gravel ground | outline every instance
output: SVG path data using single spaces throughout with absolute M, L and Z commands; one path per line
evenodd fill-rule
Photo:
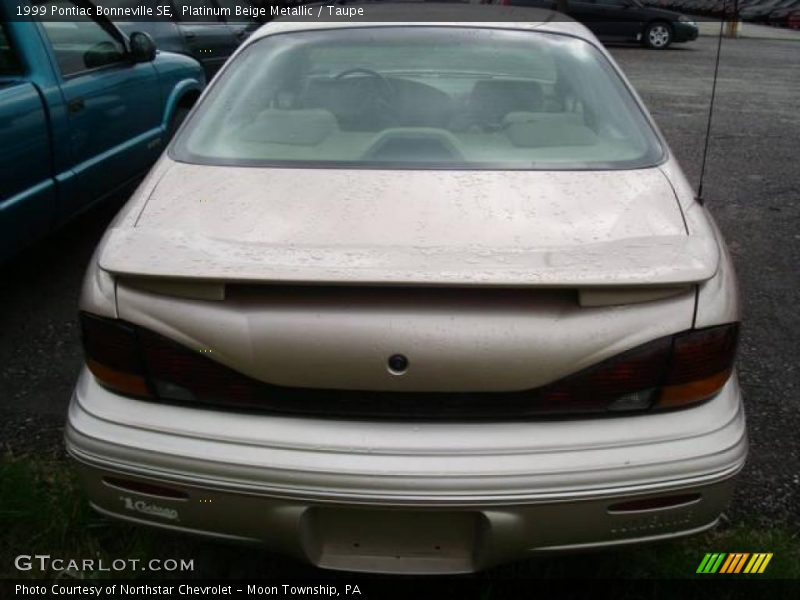
M 744 321 L 738 368 L 745 397 L 751 448 L 747 466 L 739 478 L 737 494 L 728 516 L 735 522 L 745 521 L 758 526 L 800 526 L 800 377 L 798 366 L 800 318 L 797 308 L 800 297 L 800 168 L 800 42 L 789 42 L 744 39 L 723 41 L 715 109 L 704 190 L 707 205 L 722 229 L 735 260 L 743 295 Z M 645 50 L 618 47 L 611 50 L 649 107 L 691 181 L 698 184 L 717 40 L 703 37 L 695 43 L 653 56 Z
M 728 516 L 733 523 L 800 528 L 800 413 L 798 364 L 800 231 L 800 152 L 800 43 L 749 39 L 724 41 L 705 190 L 706 200 L 729 242 L 743 287 L 745 317 L 740 357 L 741 380 L 745 393 L 752 451 Z M 117 200 L 92 211 L 0 269 L 0 447 L 15 454 L 32 453 L 39 456 L 60 457 L 64 416 L 81 358 L 75 315 L 81 276 L 100 235 L 120 204 Z M 698 182 L 716 46 L 714 38 L 704 37 L 694 43 L 659 53 L 631 47 L 616 47 L 611 50 L 646 102 L 692 181 Z

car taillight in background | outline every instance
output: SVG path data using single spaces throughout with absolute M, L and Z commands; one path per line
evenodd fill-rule
M 99 382 L 109 389 L 130 396 L 173 402 L 327 415 L 380 416 L 404 416 L 403 407 L 408 406 L 408 417 L 501 417 L 614 412 L 640 412 L 688 406 L 709 399 L 721 389 L 731 375 L 737 347 L 738 324 L 734 323 L 685 332 L 657 339 L 541 388 L 511 393 L 438 393 L 366 392 L 289 388 L 272 385 L 244 375 L 202 354 L 146 329 L 123 321 L 101 318 L 82 312 L 81 323 L 87 365 Z M 414 398 L 426 398 L 424 403 L 415 402 Z

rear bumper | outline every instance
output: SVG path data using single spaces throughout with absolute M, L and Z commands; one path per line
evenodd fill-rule
M 67 448 L 77 460 L 92 503 L 99 511 L 136 522 L 224 538 L 253 541 L 329 568 L 410 573 L 472 571 L 534 554 L 655 540 L 693 533 L 714 525 L 731 496 L 733 475 L 743 466 L 747 449 L 744 418 L 738 384 L 734 376 L 715 399 L 690 410 L 641 417 L 520 423 L 405 423 L 332 421 L 224 413 L 145 403 L 116 396 L 101 387 L 84 371 L 75 390 L 66 431 Z M 668 509 L 618 513 L 609 510 L 610 505 L 635 498 L 674 494 L 698 494 L 690 501 Z M 186 496 L 179 499 L 134 492 L 107 481 L 108 476 L 166 486 Z

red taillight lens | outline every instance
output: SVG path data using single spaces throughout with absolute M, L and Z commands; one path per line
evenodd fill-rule
M 238 406 L 253 406 L 258 404 L 257 399 L 263 383 L 250 378 L 175 342 L 143 328 L 118 320 L 101 318 L 81 312 L 82 339 L 88 367 L 99 382 L 108 388 L 126 395 L 184 402 L 197 402 Z
M 193 351 L 153 333 L 141 329 L 139 337 L 152 383 L 160 398 L 191 402 L 220 403 L 232 406 L 252 406 L 257 404 L 258 393 L 263 384 Z
M 101 384 L 122 394 L 174 401 L 314 414 L 378 416 L 383 414 L 442 417 L 435 409 L 436 403 L 447 407 L 449 416 L 480 415 L 509 417 L 542 414 L 571 414 L 675 408 L 702 402 L 717 393 L 729 378 L 733 368 L 738 335 L 738 324 L 728 324 L 700 330 L 693 330 L 655 340 L 539 389 L 510 393 L 441 393 L 435 394 L 368 392 L 283 388 L 248 377 L 176 342 L 132 324 L 81 314 L 81 321 L 87 365 Z
M 659 382 L 663 381 L 669 359 L 671 348 L 671 338 L 661 338 L 630 351 L 545 387 L 540 392 L 540 400 L 543 409 L 575 411 L 586 410 L 629 410 L 650 408 L 655 398 Z
M 738 324 L 728 324 L 705 329 L 693 330 L 653 341 L 543 388 L 540 392 L 543 408 L 553 411 L 608 410 L 640 410 L 653 407 L 672 408 L 697 403 L 709 398 L 718 392 L 729 378 L 733 368 L 738 338 Z

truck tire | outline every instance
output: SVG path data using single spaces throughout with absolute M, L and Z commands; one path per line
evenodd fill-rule
M 190 108 L 183 106 L 177 106 L 172 116 L 167 133 L 168 141 L 172 139 L 174 135 L 190 111 Z

